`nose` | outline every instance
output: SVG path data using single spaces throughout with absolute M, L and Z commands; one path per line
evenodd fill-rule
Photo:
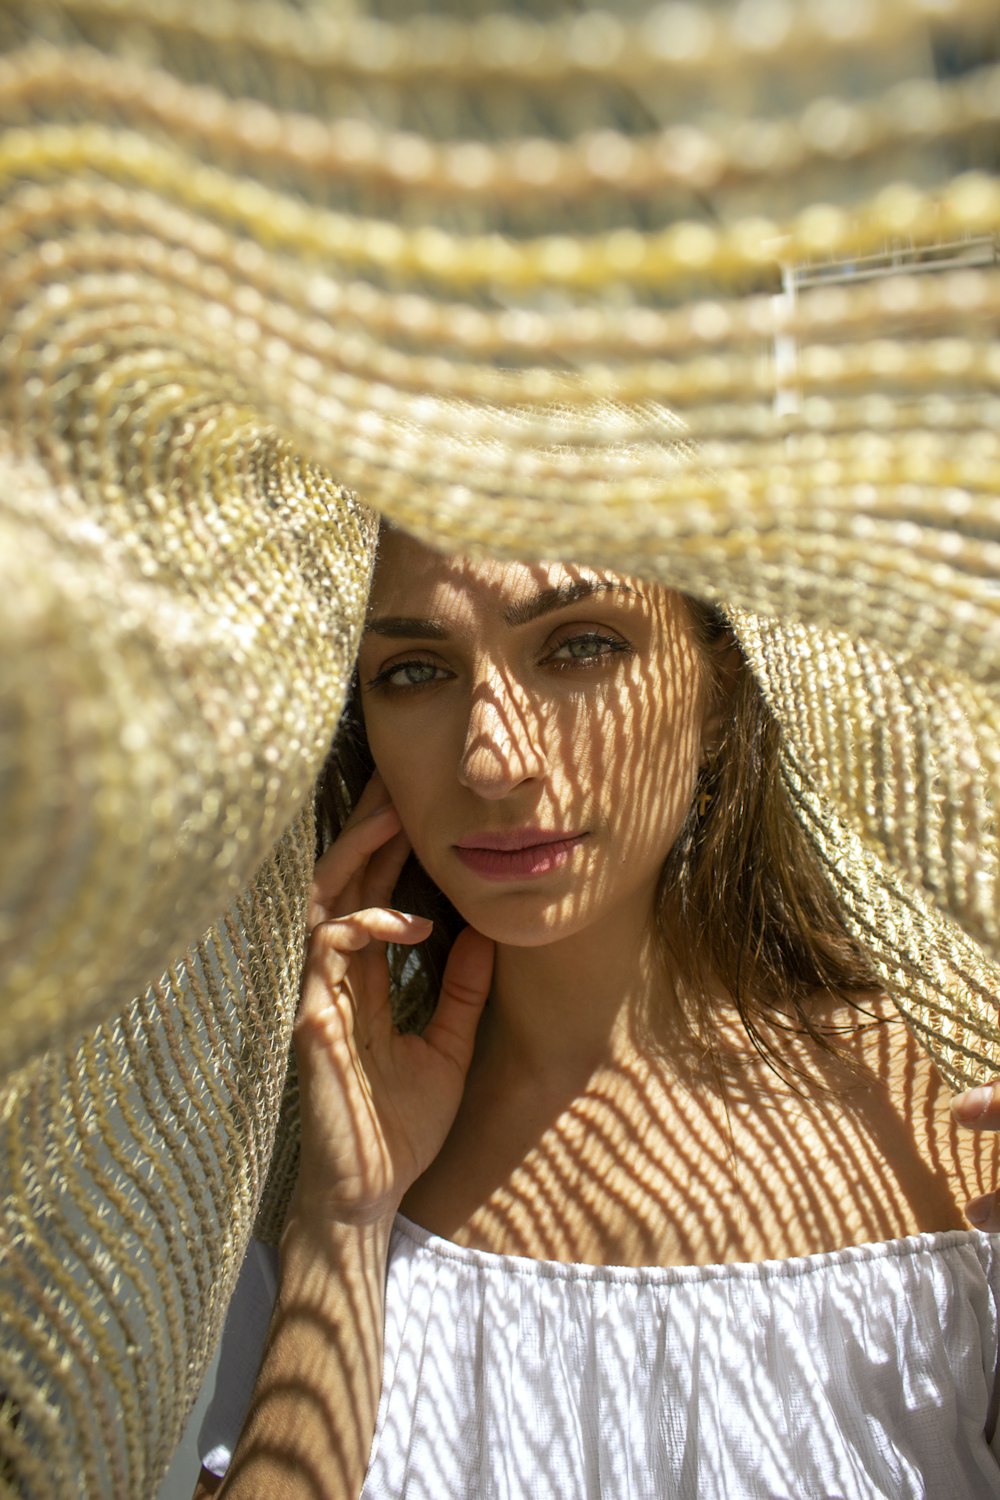
M 459 782 L 479 796 L 488 799 L 501 799 L 523 783 L 543 777 L 548 769 L 542 741 L 542 727 L 532 705 L 496 672 L 474 687 L 466 735 L 458 770 Z

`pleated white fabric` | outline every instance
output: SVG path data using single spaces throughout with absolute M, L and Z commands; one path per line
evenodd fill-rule
M 1000 1238 L 966 1230 L 929 1234 L 784 1261 L 683 1268 L 600 1268 L 505 1257 L 459 1248 L 398 1217 L 388 1272 L 383 1390 L 363 1500 L 728 1500 L 974 1500 L 1000 1496 L 1000 1446 L 996 1434 Z M 219 1385 L 243 1363 L 232 1331 Z M 206 1447 L 226 1442 L 211 1411 L 203 1430 Z M 264 1334 L 244 1326 L 244 1341 Z

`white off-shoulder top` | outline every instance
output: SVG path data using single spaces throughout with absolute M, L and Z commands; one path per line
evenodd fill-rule
M 997 1439 L 1000 1239 L 971 1230 L 932 1233 L 787 1260 L 698 1267 L 608 1268 L 507 1257 L 459 1247 L 397 1217 L 387 1273 L 383 1386 L 363 1500 L 763 1500 L 982 1500 L 1000 1496 L 1000 1443 Z M 213 1403 L 202 1427 L 200 1450 L 207 1468 L 222 1473 L 238 1434 L 262 1348 L 274 1285 L 273 1253 L 254 1247 L 230 1311 Z

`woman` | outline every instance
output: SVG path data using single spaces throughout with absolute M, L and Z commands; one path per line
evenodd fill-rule
M 992 1241 L 963 1225 L 1000 1228 L 991 1193 L 1000 1107 L 982 1090 L 952 1103 L 843 929 L 773 776 L 774 729 L 731 635 L 710 610 L 657 586 L 588 568 L 475 563 L 437 555 L 397 532 L 384 535 L 359 664 L 360 707 L 375 774 L 317 869 L 297 1049 L 304 1105 L 301 1170 L 283 1241 L 277 1306 L 251 1409 L 223 1491 L 229 1500 L 250 1496 L 615 1496 L 985 1496 L 1000 1493 L 995 1401 L 1000 1264 Z M 389 906 L 411 848 L 440 907 L 436 923 Z M 448 952 L 432 1017 L 421 1016 L 436 943 Z M 410 1003 L 415 1030 L 394 1028 L 386 943 L 397 958 L 396 1020 Z M 466 925 L 453 941 L 452 907 Z

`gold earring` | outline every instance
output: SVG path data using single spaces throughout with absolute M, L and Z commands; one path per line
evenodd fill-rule
M 707 753 L 699 769 L 699 777 L 700 789 L 697 793 L 695 799 L 696 812 L 699 819 L 704 819 L 715 794 L 709 788 L 715 780 L 717 767 L 718 751 Z

